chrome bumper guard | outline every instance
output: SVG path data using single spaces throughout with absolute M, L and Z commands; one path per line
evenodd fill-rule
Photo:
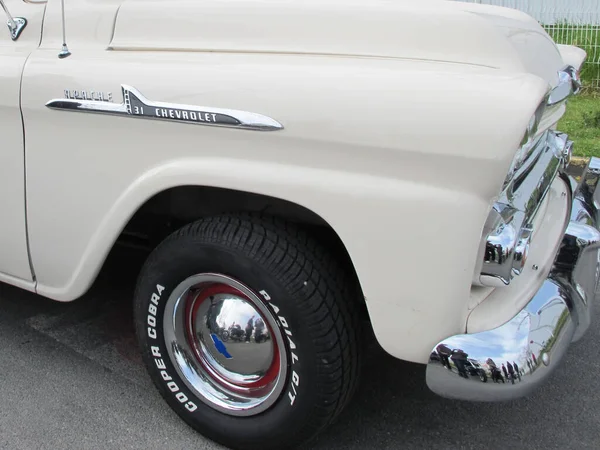
M 493 330 L 472 334 L 452 336 L 439 343 L 432 351 L 426 372 L 426 381 L 432 391 L 444 397 L 474 401 L 496 401 L 509 400 L 526 395 L 541 384 L 559 363 L 571 342 L 578 340 L 590 326 L 592 305 L 598 294 L 598 281 L 600 274 L 600 235 L 599 228 L 600 191 L 599 187 L 600 171 L 600 159 L 592 158 L 585 170 L 579 184 L 572 178 L 562 175 L 570 184 L 573 202 L 570 220 L 550 274 L 537 293 L 517 315 L 505 324 Z

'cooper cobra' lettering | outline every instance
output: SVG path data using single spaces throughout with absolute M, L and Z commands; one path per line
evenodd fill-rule
M 166 365 L 158 346 L 151 346 L 150 350 L 162 378 L 171 392 L 175 394 L 175 398 L 182 404 L 183 404 L 188 411 L 193 412 L 197 409 L 197 405 L 186 396 L 180 389 L 178 385 L 168 373 L 166 369 Z M 150 301 L 147 320 L 148 325 L 148 336 L 153 339 L 157 339 L 156 326 L 157 305 L 165 288 L 161 284 L 156 284 L 156 292 L 152 294 Z

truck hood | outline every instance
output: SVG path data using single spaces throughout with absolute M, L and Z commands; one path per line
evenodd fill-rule
M 443 0 L 304 0 L 300 2 L 296 0 L 169 0 L 167 7 L 164 0 L 126 0 L 119 9 L 110 48 L 114 50 L 199 51 L 300 54 L 412 59 L 474 65 L 511 71 L 533 73 L 554 86 L 563 63 L 555 44 L 535 20 L 523 13 L 505 8 Z

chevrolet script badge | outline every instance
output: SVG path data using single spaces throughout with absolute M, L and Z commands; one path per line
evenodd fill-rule
M 230 127 L 263 131 L 271 131 L 283 129 L 282 125 L 274 119 L 260 114 L 238 110 L 157 102 L 150 101 L 146 98 L 136 89 L 130 86 L 122 85 L 123 103 L 118 104 L 92 99 L 76 99 L 70 98 L 50 100 L 46 105 L 48 108 L 68 111 L 106 114 L 181 122 L 195 124 Z

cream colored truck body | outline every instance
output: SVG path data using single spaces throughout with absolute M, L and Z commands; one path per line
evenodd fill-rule
M 72 55 L 64 60 L 57 57 L 62 43 L 60 0 L 37 4 L 6 0 L 12 15 L 27 17 L 30 22 L 17 42 L 11 41 L 7 33 L 0 33 L 1 122 L 4 146 L 0 158 L 2 225 L 0 236 L 0 279 L 59 301 L 71 301 L 86 293 L 127 221 L 152 197 L 172 187 L 193 185 L 232 189 L 284 199 L 306 208 L 322 218 L 340 237 L 357 272 L 377 339 L 386 351 L 401 359 L 425 363 L 434 345 L 446 336 L 497 327 L 515 315 L 539 287 L 550 269 L 546 242 L 559 242 L 568 211 L 557 179 L 545 203 L 547 223 L 532 247 L 530 258 L 543 268 L 536 273 L 525 272 L 507 288 L 497 289 L 471 286 L 483 228 L 530 118 L 566 63 L 579 67 L 585 55 L 572 47 L 557 47 L 534 19 L 512 10 L 442 1 L 380 1 L 66 0 L 67 39 Z M 115 103 L 122 103 L 121 84 L 132 86 L 154 101 L 238 109 L 263 114 L 282 123 L 284 130 L 263 132 L 52 110 L 44 105 L 69 90 L 111 92 Z M 564 112 L 564 105 L 546 118 L 540 131 L 553 126 Z

